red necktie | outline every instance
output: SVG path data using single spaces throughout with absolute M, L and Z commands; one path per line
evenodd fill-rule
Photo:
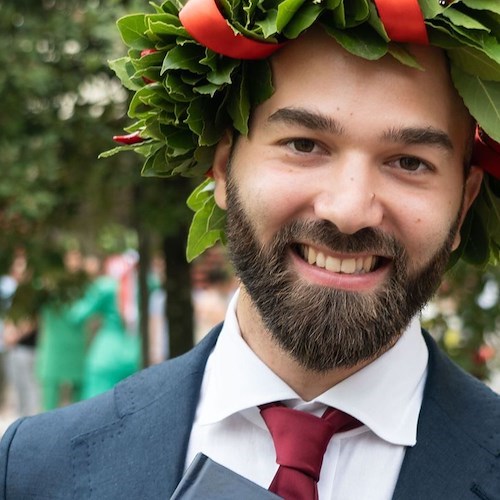
M 269 488 L 273 492 L 287 500 L 318 500 L 317 484 L 320 474 L 324 454 L 330 440 L 334 433 L 349 430 L 362 425 L 358 420 L 338 410 L 329 407 L 321 418 L 308 413 L 288 408 L 280 403 L 273 403 L 260 406 L 261 414 L 272 436 L 276 451 L 276 461 L 280 466 Z

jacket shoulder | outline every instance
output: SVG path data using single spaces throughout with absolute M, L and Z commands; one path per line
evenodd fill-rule
M 500 396 L 482 382 L 467 373 L 448 358 L 436 345 L 429 335 L 424 333 L 429 350 L 429 369 L 428 378 L 424 395 L 424 404 L 432 401 L 449 419 L 453 423 L 463 431 L 463 433 L 494 455 L 500 456 Z

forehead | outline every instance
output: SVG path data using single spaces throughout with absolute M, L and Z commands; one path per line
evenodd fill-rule
M 277 53 L 271 60 L 275 93 L 258 111 L 263 119 L 282 107 L 298 107 L 320 111 L 337 119 L 352 117 L 359 118 L 363 123 L 367 120 L 375 126 L 400 125 L 411 123 L 419 126 L 426 125 L 451 131 L 469 130 L 470 117 L 461 99 L 452 84 L 445 55 L 439 49 L 431 47 L 409 46 L 409 50 L 421 66 L 423 70 L 407 67 L 388 55 L 378 61 L 369 61 L 350 54 L 337 44 L 334 39 L 317 27 L 290 43 Z

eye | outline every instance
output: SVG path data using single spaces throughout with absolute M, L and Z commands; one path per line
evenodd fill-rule
M 285 145 L 286 145 L 295 152 L 300 153 L 311 153 L 320 152 L 320 146 L 313 140 L 305 138 L 296 138 L 285 141 Z
M 389 165 L 402 170 L 410 172 L 425 171 L 433 170 L 433 168 L 425 161 L 417 157 L 411 156 L 404 156 L 388 162 Z

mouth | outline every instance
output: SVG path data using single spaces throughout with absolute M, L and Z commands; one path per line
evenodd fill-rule
M 355 275 L 371 273 L 387 262 L 387 258 L 377 255 L 372 254 L 364 255 L 339 257 L 320 249 L 304 244 L 298 244 L 294 246 L 294 250 L 299 256 L 299 257 L 310 265 L 335 273 Z

